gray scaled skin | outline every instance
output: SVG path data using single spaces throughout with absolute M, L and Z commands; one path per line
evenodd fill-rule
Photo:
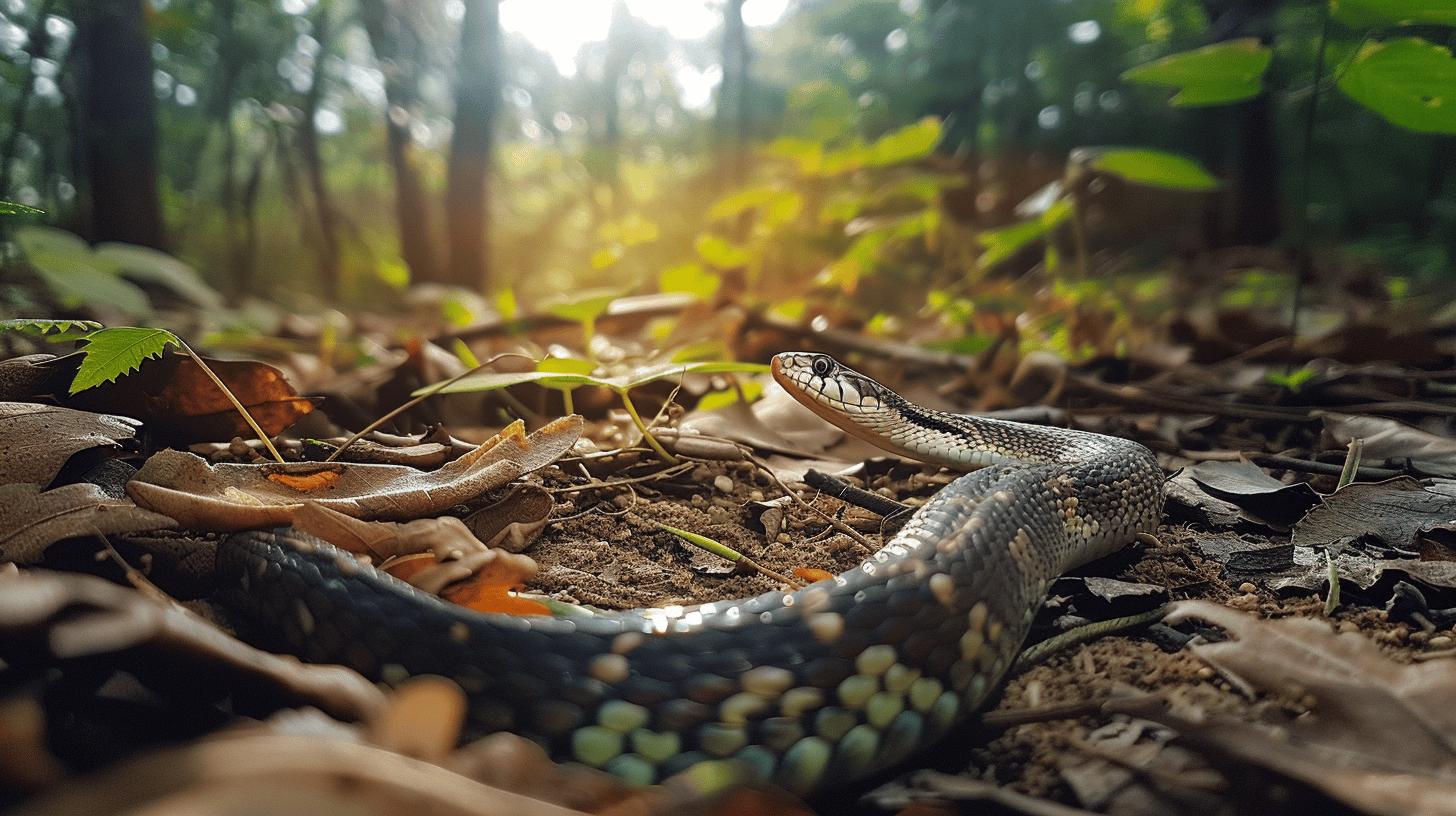
M 290 530 L 233 534 L 220 547 L 219 598 L 249 623 L 256 639 L 314 662 L 343 664 L 391 685 L 421 673 L 451 677 L 469 694 L 469 732 L 512 731 L 538 741 L 557 759 L 604 769 L 634 784 L 649 784 L 686 770 L 706 790 L 750 778 L 769 781 L 806 797 L 863 778 L 933 744 L 981 705 L 1010 667 L 1051 579 L 1068 569 L 1117 550 L 1160 520 L 1163 476 L 1150 451 L 1135 443 L 1100 435 L 947 414 L 921 408 L 822 354 L 785 353 L 773 358 L 774 375 L 796 398 L 841 428 L 900 453 L 961 468 L 978 467 L 932 497 L 891 541 L 853 570 L 794 592 L 771 592 L 752 598 L 573 617 L 521 617 L 476 613 L 419 592 L 312 537 Z

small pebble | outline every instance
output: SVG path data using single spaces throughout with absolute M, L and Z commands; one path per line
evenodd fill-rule
M 755 489 L 750 492 L 749 497 L 751 501 L 762 502 L 765 500 L 765 494 L 760 490 Z
M 1200 680 L 1208 681 L 1212 679 L 1217 675 L 1213 668 L 1207 666 L 1203 666 L 1198 669 L 1195 676 Z
M 700 494 L 695 494 L 690 497 L 689 503 L 694 507 L 701 508 L 707 504 L 707 500 Z
M 1444 649 L 1451 648 L 1456 642 L 1451 637 L 1444 635 L 1439 635 L 1429 639 L 1427 643 L 1428 648 L 1435 649 Z
M 776 538 L 777 543 L 786 545 L 791 543 L 791 537 L 786 533 L 780 533 Z
M 1240 592 L 1254 594 L 1257 590 L 1257 588 L 1252 582 L 1243 582 L 1238 588 Z
M 732 493 L 735 486 L 733 479 L 726 475 L 720 474 L 714 478 L 713 483 L 716 489 L 723 493 Z

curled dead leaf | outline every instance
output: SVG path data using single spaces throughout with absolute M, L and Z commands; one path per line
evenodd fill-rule
M 398 465 L 339 464 L 327 498 L 316 499 L 329 508 L 357 518 L 381 520 L 403 520 L 434 516 L 549 464 L 571 449 L 582 430 L 583 419 L 576 415 L 557 420 L 528 435 L 519 420 L 472 451 L 430 473 Z M 241 530 L 289 525 L 307 497 L 269 476 L 288 475 L 308 477 L 320 472 L 316 463 L 252 465 L 228 463 L 213 465 L 194 455 L 168 449 L 151 457 L 126 487 L 137 504 L 172 517 L 189 530 Z
M 117 450 L 134 439 L 140 423 L 128 417 L 80 411 L 58 406 L 18 402 L 0 402 L 0 484 L 27 482 L 42 486 L 49 485 L 72 457 L 79 453 L 100 448 Z

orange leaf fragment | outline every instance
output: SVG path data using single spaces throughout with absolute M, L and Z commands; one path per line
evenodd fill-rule
M 819 581 L 828 580 L 834 578 L 833 574 L 825 570 L 817 568 L 797 567 L 792 570 L 794 577 L 808 583 L 814 583 Z
M 455 604 L 481 612 L 515 615 L 552 615 L 550 608 L 540 602 L 511 594 L 512 590 L 522 589 L 529 575 L 521 572 L 513 558 L 498 557 L 488 563 L 479 572 L 449 584 L 440 593 L 440 597 Z M 420 553 L 394 558 L 382 565 L 381 569 L 396 578 L 409 582 L 417 575 L 440 564 L 432 553 Z
M 299 474 L 275 472 L 266 474 L 267 479 L 276 483 L 300 492 L 309 492 L 324 489 L 331 486 L 341 478 L 341 471 L 338 467 L 307 474 Z

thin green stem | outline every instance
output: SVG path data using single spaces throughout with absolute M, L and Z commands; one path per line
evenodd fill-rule
M 563 399 L 563 411 L 565 415 L 575 414 L 573 397 L 572 393 L 573 389 L 562 389 Z
M 285 461 L 268 436 L 258 424 L 245 407 L 229 388 L 190 346 L 179 337 L 173 335 L 182 349 L 199 367 L 225 395 L 276 461 L 281 463 Z
M 757 572 L 771 579 L 785 584 L 795 590 L 802 588 L 802 585 L 789 577 L 765 567 L 743 554 L 713 539 L 692 532 L 654 521 L 653 525 L 673 534 L 685 542 L 739 565 Z
M 627 389 L 619 389 L 618 393 L 627 412 L 642 435 L 645 442 L 666 462 L 670 464 L 678 464 L 680 460 L 674 455 L 667 451 L 651 433 L 647 426 L 643 421 L 630 397 Z

